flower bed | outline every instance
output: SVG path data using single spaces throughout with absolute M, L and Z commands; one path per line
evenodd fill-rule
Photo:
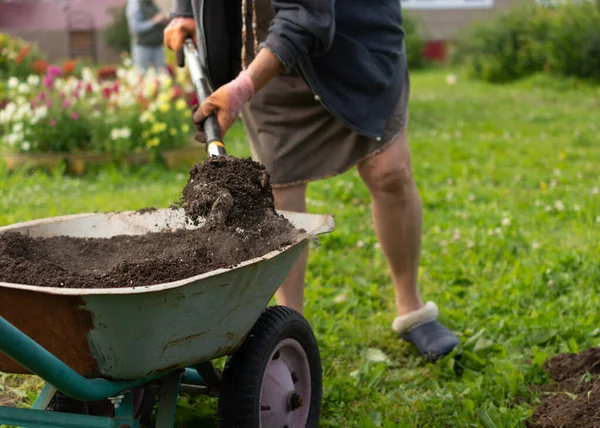
M 130 163 L 147 162 L 161 156 L 171 167 L 178 164 L 177 159 L 185 159 L 188 151 L 196 161 L 204 154 L 198 146 L 188 150 L 192 139 L 190 99 L 191 86 L 184 70 L 178 69 L 143 74 L 132 67 L 127 59 L 121 66 L 112 69 L 105 67 L 95 73 L 89 68 L 82 68 L 81 77 L 65 75 L 66 67 L 48 66 L 43 77 L 32 73 L 25 79 L 10 77 L 5 84 L 4 95 L 8 100 L 0 111 L 0 149 L 9 168 L 28 163 L 44 162 L 48 164 L 65 159 L 72 165 L 79 165 L 70 169 L 74 172 L 83 172 L 86 162 L 123 161 Z

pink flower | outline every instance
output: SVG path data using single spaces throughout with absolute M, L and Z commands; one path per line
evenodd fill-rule
M 64 101 L 63 101 L 62 105 L 63 109 L 68 109 L 71 105 L 70 101 L 66 100 Z
M 61 68 L 55 65 L 50 65 L 47 70 L 48 77 L 49 76 L 53 77 L 58 77 L 62 75 L 62 71 Z
M 112 90 L 116 93 L 118 93 L 120 88 L 119 82 L 115 82 L 113 85 Z
M 43 81 L 43 85 L 50 89 L 53 89 L 53 84 L 54 80 L 52 76 L 48 75 L 44 77 Z
M 76 89 L 77 91 L 81 90 L 82 86 L 82 81 L 78 80 L 77 82 Z
M 47 94 L 44 92 L 40 92 L 38 96 L 41 101 L 44 101 L 46 98 Z
M 107 99 L 110 98 L 111 93 L 111 89 L 109 87 L 106 87 L 102 88 L 102 96 Z
M 72 112 L 71 115 L 70 115 L 73 120 L 77 120 L 79 118 L 79 114 L 76 112 Z
M 46 106 L 49 108 L 52 107 L 54 103 L 53 100 L 49 100 L 46 102 Z
M 93 90 L 91 83 L 87 83 L 85 87 L 85 90 L 87 93 L 91 93 Z
M 50 119 L 49 125 L 53 127 L 56 125 L 56 121 L 57 120 L 53 119 L 51 121 Z
M 60 99 L 64 99 L 66 96 L 64 92 L 62 90 L 60 93 L 59 91 L 59 95 L 58 93 Z
M 76 101 L 79 98 L 80 94 L 79 90 L 75 90 L 73 93 L 73 97 Z

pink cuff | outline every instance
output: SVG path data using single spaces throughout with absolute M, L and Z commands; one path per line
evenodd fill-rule
M 255 92 L 254 84 L 250 76 L 246 71 L 242 71 L 236 78 L 228 84 L 227 91 L 229 106 L 231 114 L 235 118 L 245 103 L 251 100 Z

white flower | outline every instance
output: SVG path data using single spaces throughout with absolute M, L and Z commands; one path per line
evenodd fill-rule
M 592 190 L 592 194 L 596 194 L 600 193 L 600 189 L 598 187 L 594 187 Z
M 16 145 L 21 139 L 20 135 L 15 133 L 14 133 L 6 136 L 5 139 L 8 145 L 12 147 Z
M 36 87 L 39 85 L 40 81 L 40 80 L 39 76 L 35 75 L 30 75 L 27 79 L 27 83 L 32 87 Z
M 564 205 L 561 200 L 557 200 L 554 205 L 557 210 L 559 211 L 563 211 L 564 209 Z
M 118 78 L 121 79 L 122 79 L 126 76 L 127 72 L 126 70 L 122 68 L 118 68 L 116 73 Z
M 452 192 L 448 192 L 446 195 L 446 200 L 450 201 L 451 200 L 453 199 L 453 194 Z
M 43 105 L 39 107 L 34 111 L 34 116 L 39 119 L 43 118 L 48 114 L 48 110 L 47 106 Z
M 360 248 L 364 247 L 365 243 L 362 241 L 358 241 L 356 245 L 359 249 Z
M 454 241 L 459 240 L 461 235 L 460 236 L 460 231 L 459 229 L 455 229 L 453 235 L 453 239 Z
M 474 247 L 474 245 L 473 241 L 468 241 L 467 245 L 467 249 L 468 248 L 470 249 Z
M 119 129 L 117 128 L 113 128 L 111 131 L 110 136 L 112 140 L 117 140 L 119 138 L 120 134 Z
M 17 91 L 22 94 L 28 94 L 30 89 L 27 83 L 23 82 L 18 85 Z
M 125 127 L 121 129 L 120 134 L 121 138 L 126 139 L 128 139 L 131 135 L 131 129 L 126 127 Z
M 26 141 L 24 141 L 21 145 L 21 149 L 24 151 L 29 151 L 31 147 L 31 146 L 30 142 Z
M 17 122 L 19 123 L 14 124 L 13 128 L 13 132 L 16 133 L 18 133 L 22 131 L 23 129 L 23 124 L 21 122 Z
M 16 89 L 19 84 L 19 79 L 13 76 L 8 79 L 7 85 L 9 89 Z
M 82 80 L 89 83 L 95 81 L 95 77 L 93 72 L 92 71 L 89 67 L 86 67 L 82 69 Z
M 469 194 L 468 199 L 470 201 L 474 201 L 476 197 L 474 194 Z
M 574 211 L 581 211 L 581 209 L 580 205 L 575 205 L 574 207 Z
M 505 226 L 509 226 L 511 224 L 511 220 L 508 218 L 504 218 L 502 221 L 502 225 Z
M 600 216 L 597 216 L 596 219 L 596 223 L 600 223 Z
M 457 82 L 457 78 L 456 75 L 452 74 L 448 74 L 446 77 L 446 80 L 447 84 L 452 85 L 456 83 Z
M 133 64 L 132 58 L 128 57 L 123 60 L 124 67 L 131 67 Z
M 539 249 L 540 247 L 540 246 L 539 242 L 535 241 L 533 242 L 532 243 L 532 249 Z
M 548 212 L 552 211 L 552 207 L 548 205 L 545 207 L 545 211 Z

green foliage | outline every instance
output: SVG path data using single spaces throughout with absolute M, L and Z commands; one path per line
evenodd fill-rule
M 405 32 L 405 41 L 408 64 L 411 70 L 421 69 L 427 66 L 427 62 L 424 54 L 425 42 L 423 35 L 423 29 L 418 18 L 406 11 L 403 11 L 403 25 Z
M 552 29 L 548 36 L 548 64 L 550 69 L 557 74 L 568 76 L 577 76 L 588 79 L 593 79 L 600 82 L 600 3 L 584 2 L 582 3 L 569 3 L 560 7 L 551 18 Z
M 462 31 L 455 46 L 454 61 L 463 65 L 470 76 L 490 82 L 500 83 L 515 80 L 541 72 L 551 72 L 558 75 L 600 80 L 600 10 L 597 4 L 586 0 L 582 2 L 560 4 L 552 6 L 539 6 L 535 4 L 527 4 L 516 7 L 488 22 L 478 23 Z
M 308 211 L 335 215 L 337 231 L 320 239 L 320 246 L 311 248 L 306 283 L 306 316 L 316 332 L 323 362 L 324 394 L 321 427 L 523 427 L 539 396 L 529 387 L 548 381 L 542 363 L 557 353 L 597 346 L 600 339 L 600 174 L 599 123 L 591 113 L 600 109 L 600 98 L 592 88 L 582 86 L 558 90 L 548 86 L 550 77 L 499 86 L 459 80 L 447 85 L 445 72 L 414 72 L 409 136 L 415 179 L 423 198 L 424 216 L 420 284 L 424 299 L 438 303 L 442 320 L 462 339 L 457 351 L 435 364 L 427 364 L 390 330 L 396 307 L 389 272 L 373 231 L 369 194 L 355 170 L 308 186 Z M 165 207 L 175 201 L 187 179 L 187 170 L 172 171 L 156 166 L 137 169 L 103 168 L 83 178 L 35 173 L 5 173 L 0 163 L 0 224 L 4 225 L 32 219 L 73 213 Z M 203 426 L 205 414 L 197 410 L 195 401 L 181 400 L 180 427 Z M 247 140 L 238 122 L 225 138 L 231 155 L 249 156 Z M 8 386 L 5 395 L 26 403 L 27 396 L 11 395 Z M 14 376 L 5 385 L 19 386 Z
M 126 14 L 126 8 L 124 7 L 110 8 L 109 11 L 112 17 L 112 21 L 105 29 L 103 35 L 105 44 L 120 54 L 123 53 L 131 54 L 131 39 Z
M 20 38 L 9 36 L 8 34 L 0 32 L 0 80 L 5 80 L 11 77 L 21 78 L 22 79 L 37 71 L 36 68 L 36 63 L 43 62 L 43 56 L 35 44 L 31 44 Z

